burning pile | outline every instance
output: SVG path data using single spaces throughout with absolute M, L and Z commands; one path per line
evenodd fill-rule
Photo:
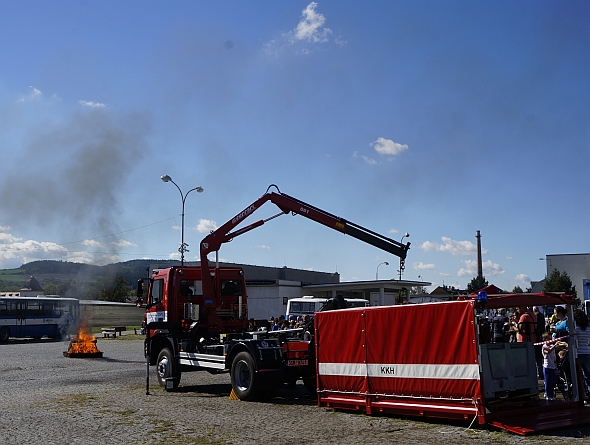
M 104 354 L 96 347 L 97 340 L 90 332 L 86 325 L 85 320 L 80 324 L 80 328 L 77 333 L 70 341 L 68 351 L 63 353 L 64 357 L 77 358 L 101 358 Z

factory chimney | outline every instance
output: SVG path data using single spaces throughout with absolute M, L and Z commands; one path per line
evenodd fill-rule
M 478 229 L 476 233 L 477 247 L 477 276 L 479 277 L 483 277 L 482 257 L 481 254 L 481 237 L 480 232 Z

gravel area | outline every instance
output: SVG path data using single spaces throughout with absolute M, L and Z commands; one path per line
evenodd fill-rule
M 341 444 L 430 443 L 442 440 L 453 444 L 482 443 L 532 444 L 537 443 L 590 443 L 590 429 L 558 431 L 548 436 L 521 437 L 499 431 L 475 429 L 467 429 L 468 425 L 418 421 L 392 417 L 373 417 L 317 408 L 315 398 L 308 396 L 300 381 L 295 389 L 279 390 L 275 398 L 263 403 L 249 403 L 228 399 L 231 388 L 228 374 L 213 375 L 203 372 L 183 374 L 179 392 L 169 394 L 158 387 L 153 366 L 150 375 L 150 395 L 145 394 L 146 378 L 142 336 L 128 335 L 116 339 L 98 339 L 97 345 L 104 355 L 101 359 L 65 358 L 62 353 L 67 349 L 68 342 L 15 340 L 0 345 L 0 398 L 2 405 L 0 420 L 0 444 L 274 444 Z

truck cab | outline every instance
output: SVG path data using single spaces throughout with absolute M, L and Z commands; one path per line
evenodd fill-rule
M 165 269 L 154 270 L 149 282 L 146 311 L 144 321 L 146 325 L 154 322 L 165 323 L 188 330 L 189 328 L 204 335 L 241 331 L 248 327 L 247 314 L 247 298 L 244 278 L 242 270 L 238 268 L 217 268 L 211 271 L 216 293 L 220 297 L 218 302 L 203 295 L 202 271 L 200 267 L 190 266 L 173 266 Z

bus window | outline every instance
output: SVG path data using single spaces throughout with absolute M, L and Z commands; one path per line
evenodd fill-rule
M 42 315 L 41 305 L 39 302 L 35 301 L 29 301 L 27 305 L 27 315 L 29 315 L 37 317 Z

